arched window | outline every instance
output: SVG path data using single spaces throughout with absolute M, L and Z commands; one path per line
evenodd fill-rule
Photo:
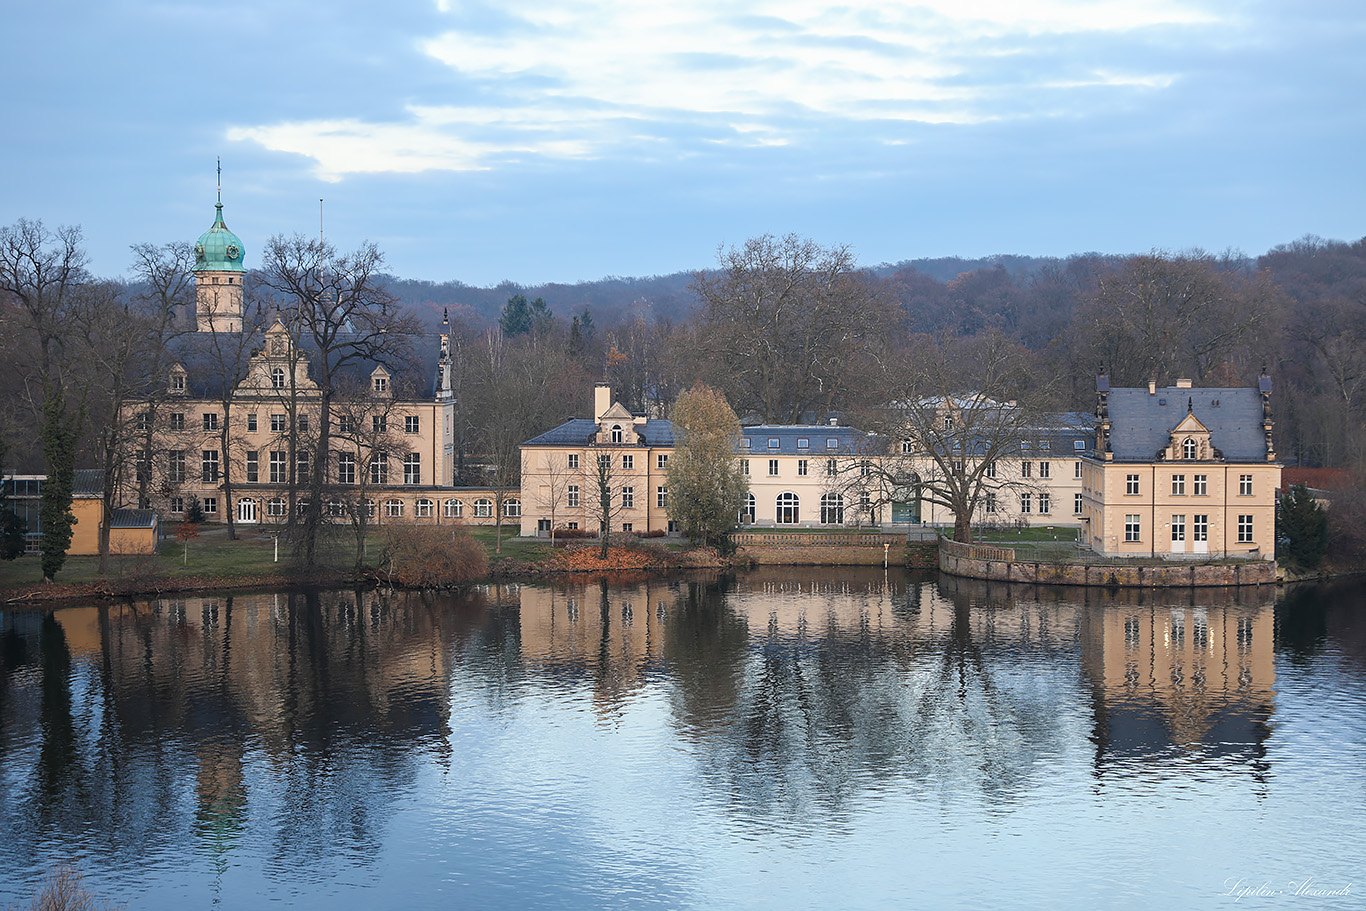
M 746 523 L 751 524 L 755 523 L 757 513 L 756 506 L 756 499 L 753 493 L 751 492 L 746 495 L 745 506 L 741 509 L 740 520 L 742 524 Z
M 415 515 L 419 518 L 430 518 L 433 513 L 434 503 L 431 499 L 422 498 L 415 501 Z
M 366 518 L 371 520 L 376 518 L 376 514 L 377 510 L 376 503 L 373 499 L 366 499 L 364 505 Z
M 238 501 L 237 518 L 239 522 L 248 523 L 253 523 L 257 521 L 257 500 L 248 497 Z
M 615 444 L 619 444 L 623 442 L 623 431 L 621 425 L 614 425 L 611 429 L 611 442 Z
M 520 500 L 513 498 L 505 501 L 503 505 L 504 518 L 520 518 L 521 514 L 521 505 Z
M 402 500 L 395 499 L 391 499 L 384 502 L 385 514 L 386 518 L 402 518 L 404 505 Z
M 336 499 L 330 499 L 326 504 L 326 513 L 329 518 L 343 518 L 346 514 L 346 509 L 345 504 L 342 500 Z
M 271 384 L 274 389 L 284 389 L 286 376 L 284 369 L 280 367 L 274 367 L 271 371 Z
M 1183 458 L 1188 459 L 1193 459 L 1197 458 L 1197 444 L 1193 439 L 1187 438 L 1183 444 Z
M 844 511 L 845 505 L 843 495 L 831 492 L 823 495 L 821 499 L 821 524 L 844 525 Z
M 463 518 L 463 502 L 457 499 L 449 499 L 444 502 L 443 510 L 445 518 Z
M 491 518 L 493 515 L 493 502 L 485 498 L 481 498 L 474 501 L 474 516 L 477 518 Z
M 776 521 L 780 524 L 796 524 L 799 520 L 799 497 L 793 492 L 784 492 L 777 497 L 776 504 Z

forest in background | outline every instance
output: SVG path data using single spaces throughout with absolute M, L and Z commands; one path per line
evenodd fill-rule
M 834 415 L 856 426 L 877 428 L 890 403 L 973 389 L 1052 411 L 1092 411 L 1095 375 L 1103 365 L 1115 385 L 1168 384 L 1187 376 L 1198 386 L 1253 385 L 1264 367 L 1273 378 L 1278 455 L 1288 465 L 1339 467 L 1360 478 L 1366 459 L 1366 239 L 1351 243 L 1306 237 L 1255 257 L 1200 252 L 917 260 L 864 268 L 846 247 L 822 247 L 804 238 L 764 236 L 719 252 L 718 262 L 698 272 L 561 285 L 477 287 L 385 277 L 377 250 L 378 309 L 405 331 L 435 331 L 449 314 L 457 407 L 456 475 L 462 483 L 509 485 L 519 443 L 589 409 L 594 383 L 606 381 L 629 410 L 666 417 L 678 394 L 700 382 L 721 390 L 745 422 L 789 423 L 823 421 Z M 0 288 L 0 323 L 6 337 L 0 428 L 10 470 L 43 471 L 40 406 L 63 382 L 83 383 L 76 464 L 104 467 L 114 457 L 101 437 L 100 383 L 84 376 L 74 339 L 27 319 L 20 294 L 23 262 L 14 262 Z M 88 332 L 113 313 L 142 314 L 158 327 L 143 365 L 134 357 L 120 370 L 165 369 L 156 345 L 195 324 L 188 244 L 138 247 L 140 280 L 117 284 L 84 274 L 80 248 L 71 249 L 71 300 L 99 303 L 83 320 Z M 262 323 L 284 307 L 265 269 L 247 274 L 248 324 Z M 930 363 L 944 365 L 933 378 L 913 368 Z M 84 339 L 85 351 L 101 350 L 99 337 Z M 336 253 L 316 251 L 323 267 Z

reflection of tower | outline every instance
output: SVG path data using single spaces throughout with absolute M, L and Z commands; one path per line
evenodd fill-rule
M 223 219 L 220 187 L 214 223 L 197 241 L 194 247 L 196 284 L 197 328 L 199 332 L 240 332 L 242 327 L 243 298 L 242 279 L 245 272 L 243 265 L 244 250 L 240 239 L 228 229 Z
M 1270 603 L 1208 605 L 1174 595 L 1164 603 L 1107 603 L 1089 608 L 1082 639 L 1083 665 L 1095 692 L 1097 757 L 1164 754 L 1176 749 L 1207 753 L 1261 756 L 1274 699 L 1274 611 Z

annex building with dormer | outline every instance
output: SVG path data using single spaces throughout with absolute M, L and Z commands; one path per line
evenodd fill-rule
M 1173 386 L 1111 387 L 1107 374 L 1098 375 L 1094 446 L 1082 459 L 1082 544 L 1103 555 L 1173 559 L 1233 556 L 1270 560 L 1275 556 L 1275 515 L 1281 468 L 1274 448 L 1270 377 L 1263 373 L 1256 388 L 1195 388 L 1190 380 L 1180 379 Z

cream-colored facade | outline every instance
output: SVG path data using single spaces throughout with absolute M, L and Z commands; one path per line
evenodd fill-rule
M 1270 384 L 1265 378 L 1261 389 L 1196 389 L 1185 379 L 1170 387 L 1141 389 L 1110 389 L 1103 378 L 1098 404 L 1096 445 L 1082 462 L 1083 542 L 1101 554 L 1176 559 L 1225 555 L 1274 560 L 1276 499 L 1281 471 L 1271 439 Z
M 763 425 L 744 427 L 737 457 L 750 488 L 739 518 L 742 525 L 782 528 L 877 526 L 896 529 L 926 524 L 952 524 L 953 514 L 923 497 L 914 479 L 933 477 L 934 462 L 905 443 L 889 454 L 885 441 L 846 425 Z M 594 418 L 572 420 L 527 442 L 522 447 L 522 535 L 548 534 L 552 527 L 597 531 L 601 517 L 597 459 L 606 459 L 610 468 L 611 532 L 655 533 L 672 531 L 668 515 L 667 464 L 675 443 L 670 422 L 632 414 L 611 398 L 610 386 L 600 385 L 595 389 Z M 1081 518 L 1082 463 L 1075 445 L 1085 445 L 1088 433 L 1054 428 L 1020 444 L 1019 454 L 996 465 L 995 491 L 981 503 L 975 522 L 1008 525 L 1077 526 Z M 892 475 L 911 479 L 903 484 L 892 484 Z

